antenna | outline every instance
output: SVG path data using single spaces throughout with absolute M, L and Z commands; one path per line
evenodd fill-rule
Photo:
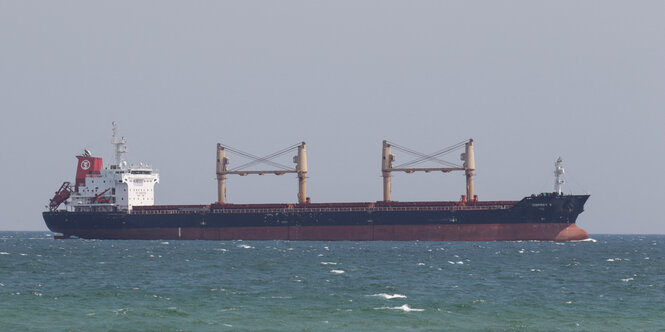
M 559 157 L 555 163 L 555 172 L 554 170 L 555 178 L 555 191 L 560 195 L 562 195 L 562 186 L 565 181 L 562 177 L 565 171 L 563 165 L 562 167 L 562 162 L 563 162 L 561 157 Z
M 120 138 L 118 136 L 118 127 L 115 121 L 113 123 L 112 121 L 113 131 L 112 144 L 115 145 L 115 153 L 116 163 L 120 168 L 124 168 L 126 165 L 125 154 L 127 151 L 126 143 L 128 143 L 124 137 Z

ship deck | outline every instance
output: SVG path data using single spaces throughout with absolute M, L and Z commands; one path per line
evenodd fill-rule
M 341 203 L 317 203 L 295 204 L 280 203 L 258 204 L 220 204 L 216 203 L 208 205 L 169 205 L 137 206 L 132 210 L 132 214 L 156 214 L 231 213 L 245 214 L 250 213 L 296 213 L 319 212 L 365 212 L 420 211 L 447 211 L 490 210 L 502 210 L 509 209 L 519 201 L 499 201 L 465 202 L 441 201 L 407 202 L 389 201 L 391 202 L 363 202 Z

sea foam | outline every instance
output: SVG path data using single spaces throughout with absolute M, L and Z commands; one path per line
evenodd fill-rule
M 377 310 L 401 310 L 405 312 L 410 312 L 414 311 L 416 312 L 420 312 L 424 311 L 424 309 L 412 308 L 407 304 L 404 304 L 404 305 L 397 307 L 384 307 L 374 308 Z
M 381 293 L 377 294 L 368 295 L 366 296 L 381 297 L 385 299 L 402 298 L 407 298 L 407 296 L 399 294 L 392 294 L 392 295 L 384 293 Z

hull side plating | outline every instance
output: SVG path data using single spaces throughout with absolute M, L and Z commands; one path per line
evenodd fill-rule
M 206 207 L 194 211 L 190 208 L 156 207 L 134 214 L 103 212 L 44 212 L 44 218 L 50 230 L 59 233 L 65 238 L 73 236 L 94 239 L 168 239 L 201 240 L 300 240 L 328 241 L 335 240 L 368 241 L 380 240 L 393 241 L 493 241 L 516 240 L 545 240 L 558 241 L 581 240 L 588 238 L 587 232 L 576 226 L 575 222 L 587 199 L 587 195 L 542 195 L 528 197 L 510 204 L 484 204 L 459 206 L 442 203 L 398 203 L 381 206 L 365 206 L 360 203 L 354 207 L 344 208 L 324 204 L 285 208 L 270 208 L 248 205 L 237 208 Z

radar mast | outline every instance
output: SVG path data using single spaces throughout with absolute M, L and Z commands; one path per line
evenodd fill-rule
M 118 127 L 116 122 L 112 122 L 113 130 L 112 144 L 115 145 L 115 153 L 116 165 L 121 168 L 125 168 L 127 164 L 125 157 L 125 153 L 128 151 L 126 145 L 127 141 L 124 137 L 118 138 Z
M 555 191 L 560 195 L 562 195 L 562 186 L 564 182 L 564 180 L 562 177 L 565 171 L 564 172 L 564 167 L 562 166 L 562 162 L 563 162 L 561 157 L 559 157 L 555 163 L 555 172 L 554 170 L 555 178 Z

